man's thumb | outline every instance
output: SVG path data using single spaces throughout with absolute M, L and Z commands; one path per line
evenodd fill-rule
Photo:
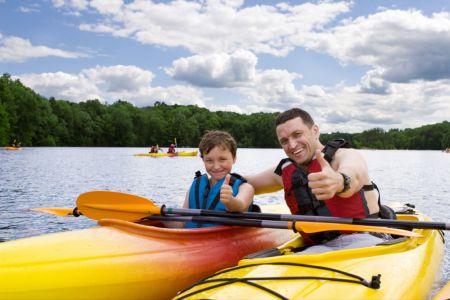
M 223 183 L 223 185 L 229 185 L 230 180 L 231 176 L 230 174 L 227 174 Z
M 320 150 L 316 150 L 316 158 L 322 169 L 327 166 L 331 166 L 330 165 L 325 159 L 322 155 Z

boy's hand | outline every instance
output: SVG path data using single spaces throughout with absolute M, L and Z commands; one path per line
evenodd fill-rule
M 227 207 L 233 200 L 233 193 L 232 188 L 229 183 L 231 178 L 230 174 L 227 174 L 221 187 L 220 194 L 220 199 L 223 204 Z

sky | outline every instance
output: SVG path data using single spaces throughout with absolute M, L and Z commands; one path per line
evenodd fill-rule
M 79 102 L 94 99 L 110 104 L 120 99 L 140 107 L 151 106 L 157 101 L 168 104 L 195 105 L 214 111 L 222 110 L 248 114 L 259 112 L 279 112 L 296 106 L 310 113 L 323 132 L 359 132 L 373 128 L 413 128 L 450 120 L 450 1 L 433 0 L 375 1 L 341 1 L 197 0 L 154 1 L 146 0 L 127 1 L 119 0 L 0 0 L 0 72 L 9 74 L 44 97 Z

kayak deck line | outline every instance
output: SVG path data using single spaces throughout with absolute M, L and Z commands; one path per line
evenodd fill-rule
M 217 283 L 181 296 L 182 297 L 176 297 L 175 300 L 181 300 L 208 290 L 227 285 L 237 283 L 242 283 L 247 284 L 270 294 L 282 300 L 289 300 L 289 299 L 269 288 L 259 285 L 253 281 L 282 280 L 324 280 L 359 284 L 372 289 L 379 289 L 381 284 L 381 274 L 373 275 L 370 281 L 367 280 L 355 274 L 349 273 L 338 269 L 315 265 L 299 263 L 279 262 L 269 262 L 236 266 L 216 273 L 205 278 L 191 286 L 179 292 L 179 294 L 183 293 L 194 287 L 210 283 Z M 236 277 L 218 278 L 210 278 L 240 269 L 249 268 L 263 265 L 280 265 L 294 267 L 300 267 L 316 269 L 334 272 L 355 279 L 315 276 L 275 276 L 269 277 L 265 276 L 257 277 L 246 277 L 240 278 Z

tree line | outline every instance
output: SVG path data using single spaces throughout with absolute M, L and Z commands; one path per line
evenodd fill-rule
M 18 80 L 13 80 L 8 73 L 0 77 L 0 145 L 8 145 L 14 140 L 20 141 L 23 146 L 111 146 L 146 147 L 153 144 L 166 146 L 176 139 L 179 147 L 196 147 L 204 131 L 217 129 L 229 131 L 235 138 L 240 148 L 275 148 L 279 147 L 275 132 L 275 119 L 278 113 L 254 113 L 249 115 L 220 111 L 214 112 L 192 105 L 169 105 L 156 101 L 153 106 L 138 108 L 125 101 L 119 100 L 112 104 L 105 104 L 96 99 L 75 103 L 64 100 L 43 97 L 24 85 Z M 354 134 L 338 132 L 320 135 L 322 142 L 339 137 L 346 139 L 356 148 L 395 149 L 422 149 L 441 150 L 450 146 L 450 123 L 445 121 L 437 124 L 423 126 L 419 128 L 402 130 L 394 129 L 387 131 L 377 128 Z

